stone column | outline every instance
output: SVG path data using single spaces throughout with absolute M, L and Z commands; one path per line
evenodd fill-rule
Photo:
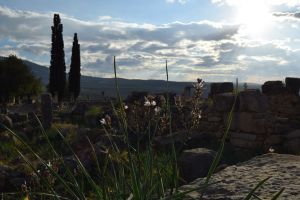
M 46 129 L 50 128 L 52 123 L 53 117 L 53 112 L 52 97 L 50 93 L 45 93 L 41 95 L 41 103 L 42 121 L 43 127 Z

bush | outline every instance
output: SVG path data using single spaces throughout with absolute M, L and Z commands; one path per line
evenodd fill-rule
M 4 102 L 8 102 L 10 98 L 20 96 L 27 96 L 36 95 L 40 93 L 42 89 L 42 85 L 40 80 L 35 78 L 28 67 L 22 62 L 22 60 L 11 54 L 9 57 L 0 61 L 0 101 Z

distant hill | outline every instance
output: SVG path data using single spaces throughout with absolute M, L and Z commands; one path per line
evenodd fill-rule
M 96 98 L 102 96 L 102 90 L 106 96 L 116 96 L 115 87 L 115 83 L 113 78 L 104 78 L 85 76 L 81 76 L 81 97 L 85 99 L 88 95 L 90 99 L 91 98 Z M 128 96 L 132 91 L 147 91 L 151 93 L 159 93 L 167 91 L 166 84 L 166 80 L 147 80 L 131 79 L 127 79 L 119 78 L 118 81 L 121 95 L 124 97 Z M 49 68 L 26 60 L 22 60 L 31 70 L 36 77 L 40 78 L 45 86 L 48 84 L 49 78 Z M 177 94 L 181 94 L 186 86 L 191 86 L 193 82 L 177 82 L 169 81 L 169 90 Z M 210 89 L 210 83 L 206 83 L 206 89 L 204 93 L 205 98 L 208 94 Z M 248 88 L 260 88 L 259 84 L 248 83 Z M 242 82 L 239 86 L 239 88 L 243 88 Z M 1 59 L 5 58 L 0 56 L 0 60 Z
M 104 78 L 85 76 L 81 76 L 81 97 L 85 98 L 88 96 L 92 98 L 102 97 L 102 90 L 106 96 L 116 96 L 115 83 L 114 78 Z M 127 79 L 119 78 L 118 81 L 120 90 L 120 94 L 124 97 L 128 96 L 132 91 L 147 91 L 151 93 L 159 93 L 167 91 L 166 86 L 166 81 L 162 80 L 149 80 Z M 26 60 L 22 60 L 31 70 L 35 76 L 41 79 L 44 85 L 47 85 L 49 81 L 49 68 Z M 182 93 L 185 86 L 189 86 L 193 84 L 190 82 L 169 82 L 169 90 L 178 94 Z

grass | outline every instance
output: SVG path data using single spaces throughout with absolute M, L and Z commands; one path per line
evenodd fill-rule
M 102 199 L 106 200 L 125 199 L 145 200 L 156 199 L 184 199 L 187 194 L 196 190 L 202 192 L 201 199 L 205 193 L 205 191 L 211 184 L 211 178 L 217 167 L 221 159 L 232 118 L 234 105 L 230 111 L 227 123 L 227 127 L 221 141 L 217 152 L 204 183 L 198 187 L 189 191 L 180 191 L 178 187 L 179 178 L 177 164 L 177 154 L 174 143 L 170 151 L 162 152 L 156 152 L 153 148 L 153 135 L 158 129 L 159 123 L 157 118 L 150 118 L 148 122 L 142 131 L 147 140 L 146 147 L 142 148 L 139 141 L 135 143 L 130 142 L 130 127 L 127 120 L 125 106 L 120 95 L 115 60 L 114 58 L 114 68 L 116 89 L 118 98 L 117 103 L 112 103 L 112 108 L 117 121 L 116 127 L 111 127 L 109 123 L 103 126 L 106 136 L 110 140 L 110 145 L 99 155 L 98 150 L 90 139 L 86 138 L 90 145 L 90 154 L 94 163 L 93 168 L 93 174 L 91 174 L 70 146 L 70 141 L 62 131 L 67 126 L 57 124 L 57 128 L 45 131 L 41 125 L 40 120 L 41 131 L 44 141 L 42 148 L 38 150 L 12 130 L 7 129 L 8 133 L 18 141 L 18 143 L 13 143 L 6 147 L 10 149 L 14 148 L 15 152 L 24 160 L 31 171 L 36 177 L 38 181 L 34 188 L 29 189 L 27 185 L 23 185 L 21 192 L 11 193 L 2 193 L 2 199 L 39 199 Z M 172 116 L 168 96 L 166 106 L 163 111 L 166 115 L 167 122 L 166 122 L 168 133 L 172 136 Z M 124 139 L 125 147 L 121 150 L 112 136 L 116 131 L 122 133 Z M 76 164 L 75 169 L 66 164 L 63 156 L 64 152 L 68 152 L 73 158 Z M 255 191 L 262 186 L 268 179 L 264 179 L 244 198 L 249 199 L 255 197 Z M 96 107 L 88 111 L 92 114 L 99 113 L 100 109 Z M 275 194 L 272 200 L 277 199 L 283 191 L 282 190 Z M 167 88 L 168 92 L 168 67 L 166 62 Z M 34 162 L 40 163 L 40 168 L 37 167 Z M 68 127 L 74 130 L 77 128 L 70 125 Z
M 87 110 L 86 115 L 93 116 L 97 116 L 100 112 L 101 114 L 102 109 L 101 106 L 92 106 Z

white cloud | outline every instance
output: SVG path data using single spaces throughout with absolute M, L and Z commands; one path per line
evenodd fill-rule
M 177 3 L 184 4 L 188 2 L 190 0 L 166 0 L 167 3 Z
M 98 19 L 101 21 L 111 20 L 114 19 L 110 16 L 100 16 Z
M 164 64 L 166 58 L 169 62 L 170 76 L 171 80 L 192 81 L 198 77 L 202 77 L 208 81 L 224 81 L 233 80 L 238 77 L 242 80 L 252 80 L 256 77 L 264 77 L 269 80 L 275 77 L 291 75 L 296 70 L 300 71 L 300 60 L 299 55 L 300 41 L 296 41 L 296 36 L 289 35 L 283 39 L 278 28 L 274 29 L 271 39 L 261 40 L 255 40 L 242 37 L 239 33 L 239 26 L 232 24 L 218 23 L 205 20 L 197 22 L 184 23 L 180 22 L 175 22 L 161 25 L 130 23 L 105 16 L 94 21 L 84 21 L 60 13 L 64 29 L 65 54 L 67 66 L 69 65 L 73 33 L 77 32 L 81 46 L 81 58 L 83 74 L 95 76 L 109 77 L 113 76 L 112 62 L 113 56 L 117 56 L 118 73 L 122 78 L 165 79 Z M 50 63 L 51 31 L 53 13 L 42 13 L 14 10 L 0 6 L 0 45 L 0 55 L 6 55 L 13 53 L 23 58 L 40 63 Z M 278 23 L 289 31 L 287 23 L 278 21 Z
M 284 5 L 291 7 L 299 6 L 300 4 L 300 0 L 258 0 L 259 2 L 263 2 L 267 4 L 267 5 L 271 5 L 275 6 Z M 226 4 L 231 6 L 235 6 L 247 3 L 249 2 L 249 0 L 211 0 L 211 2 L 218 5 L 222 5 Z M 252 0 L 250 1 L 255 1 L 256 0 Z

